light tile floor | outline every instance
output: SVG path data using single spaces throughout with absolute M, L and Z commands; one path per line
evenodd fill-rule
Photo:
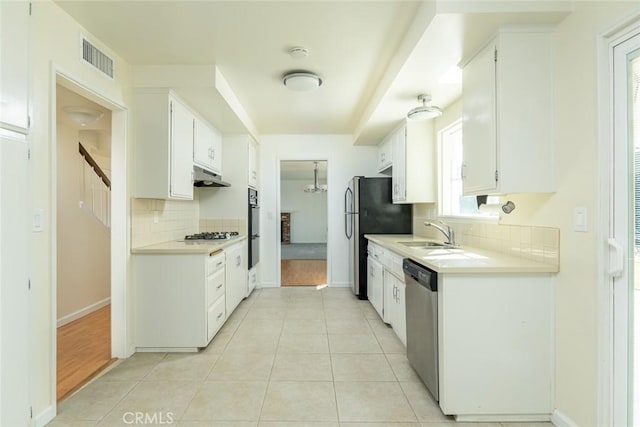
M 551 423 L 455 423 L 451 417 L 444 416 L 409 364 L 402 344 L 391 329 L 383 323 L 368 302 L 357 300 L 348 289 L 279 288 L 257 290 L 237 308 L 207 348 L 198 353 L 138 353 L 116 365 L 58 406 L 58 416 L 49 426 L 101 426 L 162 425 L 226 427 L 447 427 L 551 427 Z

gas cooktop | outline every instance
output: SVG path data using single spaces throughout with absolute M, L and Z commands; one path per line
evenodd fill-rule
M 224 232 L 203 232 L 185 236 L 184 241 L 187 242 L 196 242 L 201 241 L 199 242 L 227 240 L 239 237 L 239 233 L 234 231 L 232 232 L 222 231 Z

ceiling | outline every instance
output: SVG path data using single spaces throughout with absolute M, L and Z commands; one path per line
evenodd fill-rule
M 225 133 L 253 130 L 260 134 L 352 134 L 356 144 L 375 144 L 399 122 L 407 111 L 417 105 L 416 96 L 424 92 L 432 92 L 434 104 L 444 108 L 461 96 L 461 82 L 446 83 L 441 79 L 449 69 L 480 46 L 499 26 L 507 24 L 556 24 L 569 13 L 572 3 L 565 1 L 453 1 L 372 0 L 220 1 L 211 0 L 191 1 L 99 1 L 57 0 L 58 4 L 99 40 L 133 66 L 134 84 L 141 82 L 137 70 L 148 70 L 154 66 L 215 66 L 223 75 L 248 118 L 243 120 L 237 109 L 221 101 L 214 84 L 185 79 L 175 90 Z M 320 88 L 310 92 L 293 92 L 283 86 L 281 80 L 284 73 L 291 70 L 307 70 L 317 73 L 324 81 Z M 301 45 L 309 50 L 309 57 L 296 60 L 288 55 L 288 48 Z
M 314 161 L 281 161 L 280 166 L 280 172 L 281 180 L 302 180 L 309 181 L 309 183 L 313 183 L 314 177 Z M 321 184 L 326 183 L 327 177 L 327 161 L 318 161 L 318 179 Z

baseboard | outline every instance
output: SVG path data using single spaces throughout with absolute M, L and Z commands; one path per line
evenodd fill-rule
M 110 297 L 109 297 L 88 306 L 82 309 L 64 316 L 57 320 L 57 327 L 60 327 L 80 318 L 105 306 L 110 304 Z
M 351 283 L 347 282 L 332 282 L 330 285 L 330 287 L 344 288 L 350 288 L 352 287 Z
M 35 427 L 44 427 L 53 420 L 56 416 L 56 405 L 51 405 L 35 417 L 32 424 Z
M 551 422 L 557 427 L 578 427 L 578 424 L 576 423 L 564 413 L 556 409 L 552 414 L 551 418 Z
M 275 283 L 259 283 L 256 287 L 257 289 L 268 288 L 274 288 L 281 287 Z

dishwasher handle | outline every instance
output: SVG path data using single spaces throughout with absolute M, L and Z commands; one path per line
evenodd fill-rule
M 437 273 L 425 266 L 419 264 L 410 259 L 403 259 L 403 270 L 406 276 L 432 292 L 438 292 Z

